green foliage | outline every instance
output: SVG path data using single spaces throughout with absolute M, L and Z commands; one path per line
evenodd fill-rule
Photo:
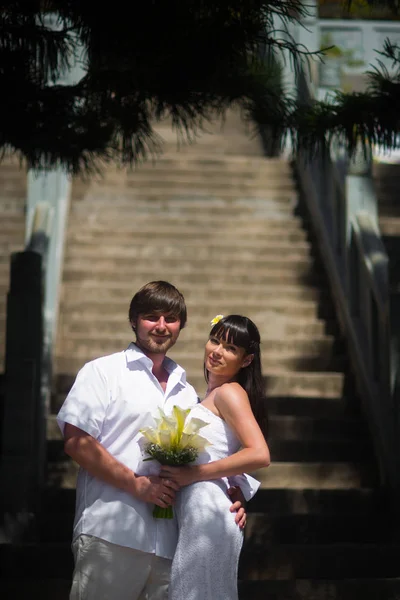
M 0 97 L 0 146 L 4 152 L 17 152 L 33 168 L 63 167 L 74 173 L 96 169 L 105 161 L 113 160 L 125 164 L 131 164 L 161 149 L 160 139 L 153 133 L 153 123 L 169 117 L 178 134 L 189 139 L 216 114 L 222 115 L 233 103 L 241 107 L 245 117 L 250 118 L 259 103 L 271 108 L 275 94 L 262 79 L 267 75 L 261 51 L 281 53 L 288 50 L 296 64 L 307 51 L 298 47 L 287 31 L 283 37 L 272 34 L 277 18 L 284 29 L 307 12 L 300 0 L 249 0 L 245 2 L 236 0 L 169 0 L 151 0 L 128 7 L 125 1 L 116 0 L 110 5 L 87 0 L 20 0 L 2 3 L 2 26 L 0 30 L 0 87 L 8 91 Z M 85 50 L 86 76 L 76 85 L 57 85 L 58 77 L 65 75 L 72 53 L 78 54 L 83 43 Z M 286 112 L 285 102 L 281 98 L 273 113 L 282 121 Z M 57 30 L 48 29 L 46 18 L 49 13 L 58 15 Z
M 301 0 L 168 0 L 150 0 L 132 5 L 116 0 L 110 5 L 91 0 L 12 0 L 1 3 L 0 43 L 0 150 L 3 154 L 16 153 L 32 168 L 45 169 L 60 166 L 71 173 L 92 172 L 111 160 L 122 165 L 130 165 L 162 150 L 162 142 L 152 128 L 161 119 L 170 119 L 178 135 L 191 140 L 208 121 L 233 106 L 239 107 L 243 115 L 256 129 L 279 141 L 290 134 L 295 147 L 316 148 L 337 136 L 350 151 L 358 141 L 381 144 L 386 148 L 396 148 L 399 130 L 398 109 L 400 96 L 399 50 L 397 46 L 386 45 L 382 53 L 395 65 L 395 73 L 390 75 L 382 66 L 369 73 L 369 88 L 365 94 L 336 94 L 334 103 L 310 102 L 289 95 L 282 85 L 281 62 L 289 59 L 299 75 L 302 61 L 311 54 L 299 45 L 288 32 L 289 25 L 303 19 L 308 9 Z M 73 59 L 81 55 L 83 46 L 86 75 L 75 85 L 60 84 Z M 49 28 L 48 15 L 57 15 L 56 27 Z
M 391 60 L 393 69 L 389 72 L 382 62 L 375 68 L 367 72 L 368 78 L 368 84 L 365 92 L 346 93 L 336 92 L 332 102 L 322 102 L 318 101 L 308 102 L 303 98 L 298 100 L 289 118 L 291 135 L 296 148 L 305 148 L 311 151 L 329 144 L 333 140 L 345 147 L 348 152 L 352 154 L 360 142 L 364 147 L 375 144 L 386 150 L 392 150 L 399 147 L 400 121 L 399 107 L 400 99 L 400 48 L 387 40 L 381 55 Z
M 146 453 L 149 454 L 149 458 L 144 460 L 157 460 L 161 465 L 180 466 L 187 465 L 195 460 L 198 455 L 198 451 L 195 447 L 188 446 L 182 449 L 166 448 L 158 444 L 153 443 L 149 443 L 145 448 Z

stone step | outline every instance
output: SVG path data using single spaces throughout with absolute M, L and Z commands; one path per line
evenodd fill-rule
M 70 544 L 65 543 L 41 544 L 32 544 L 16 545 L 0 544 L 0 591 L 2 591 L 2 587 L 4 580 L 24 581 L 29 580 L 37 582 L 43 581 L 62 580 L 66 582 L 71 578 L 73 567 L 73 559 Z M 33 597 L 30 593 L 28 597 Z M 51 587 L 51 583 L 47 583 Z
M 274 272 L 278 271 L 293 272 L 297 274 L 308 273 L 311 269 L 318 270 L 313 257 L 307 256 L 282 257 L 276 258 L 267 256 L 246 256 L 240 252 L 233 261 L 231 256 L 224 257 L 219 255 L 215 256 L 214 263 L 210 263 L 211 259 L 206 259 L 202 256 L 197 255 L 185 258 L 168 256 L 167 253 L 156 258 L 152 257 L 152 268 L 159 269 L 179 269 L 183 272 L 191 272 L 195 270 L 200 274 L 208 272 L 212 278 L 221 268 L 228 273 L 233 270 L 239 274 L 244 270 L 250 269 L 254 272 Z M 78 256 L 67 253 L 65 261 L 67 270 L 83 270 L 87 269 L 89 273 L 95 268 L 99 271 L 107 271 L 111 269 L 120 273 L 132 272 L 132 257 L 129 252 L 127 254 L 119 253 L 115 256 L 105 255 L 99 250 L 97 256 L 92 253 Z M 139 272 L 145 268 L 148 273 L 149 268 L 146 263 L 140 268 L 138 263 L 134 269 Z
M 285 462 L 295 461 L 304 465 L 314 461 L 317 459 L 325 463 L 327 468 L 329 468 L 329 464 L 342 461 L 352 461 L 356 462 L 363 461 L 365 457 L 372 454 L 373 450 L 368 439 L 351 439 L 353 440 L 336 439 L 332 436 L 328 437 L 324 440 L 296 440 L 276 439 L 272 434 L 268 441 L 272 461 Z M 272 425 L 269 425 L 269 430 L 273 432 Z
M 313 462 L 316 459 L 327 462 L 335 462 L 346 461 L 359 462 L 372 453 L 371 445 L 367 436 L 360 431 L 357 436 L 344 435 L 341 430 L 341 424 L 339 420 L 332 426 L 329 421 L 325 428 L 326 435 L 313 436 L 309 421 L 308 426 L 308 433 L 305 426 L 301 427 L 302 423 L 295 429 L 293 425 L 293 417 L 291 423 L 291 430 L 287 423 L 280 422 L 280 433 L 274 430 L 274 419 L 272 415 L 268 423 L 268 442 L 270 449 L 272 461 L 283 462 L 291 462 L 295 460 L 302 463 L 309 461 Z M 63 456 L 63 450 L 56 444 L 62 444 L 61 437 L 57 426 L 52 417 L 49 417 L 47 426 L 49 461 L 54 462 L 58 458 Z
M 333 418 L 313 417 L 285 416 L 270 414 L 268 420 L 268 440 L 269 444 L 283 441 L 288 442 L 299 442 L 306 444 L 317 442 L 329 443 L 333 442 L 346 443 L 353 441 L 354 443 L 363 445 L 367 437 L 365 425 L 361 420 L 354 417 L 344 416 Z M 62 435 L 57 423 L 55 415 L 52 414 L 47 417 L 47 440 L 62 440 Z
M 398 220 L 400 217 L 400 210 L 396 202 L 397 194 L 394 198 L 390 198 L 386 197 L 379 201 L 379 214 L 380 218 L 385 218 L 383 219 L 392 218 Z
M 282 370 L 289 372 L 302 372 L 308 370 L 318 372 L 328 372 L 337 371 L 344 365 L 346 357 L 343 355 L 324 356 L 312 354 L 307 355 L 290 353 L 281 353 L 264 351 L 261 356 L 262 362 L 267 370 Z M 105 342 L 103 346 L 91 344 L 90 342 L 72 340 L 65 336 L 62 340 L 62 354 L 57 355 L 57 364 L 64 364 L 69 363 L 69 357 L 74 357 L 73 360 L 81 361 L 81 365 L 95 357 L 110 354 L 117 351 L 121 348 L 120 344 L 111 341 Z M 196 355 L 175 354 L 171 353 L 171 357 L 185 369 L 190 379 L 195 376 L 201 376 L 203 369 L 203 352 Z
M 11 254 L 17 252 L 24 250 L 24 239 L 19 236 L 19 240 L 15 235 L 13 240 L 12 238 L 8 241 L 4 241 L 0 235 L 0 254 L 2 258 L 10 260 Z
M 171 214 L 176 213 L 180 210 L 186 213 L 186 216 L 203 214 L 206 219 L 210 220 L 210 212 L 215 213 L 216 218 L 232 219 L 259 215 L 267 217 L 275 213 L 290 216 L 297 203 L 297 192 L 291 188 L 261 189 L 257 188 L 245 190 L 235 188 L 214 190 L 209 187 L 197 191 L 193 188 L 184 189 L 178 185 L 165 190 L 163 185 L 158 188 L 143 186 L 137 190 L 132 189 L 128 191 L 124 188 L 117 190 L 113 186 L 101 188 L 97 191 L 85 196 L 81 201 L 75 199 L 71 206 L 71 213 L 77 216 L 94 212 L 112 216 L 118 210 L 124 210 L 133 215 L 152 215 L 167 213 Z M 233 212 L 230 214 L 231 207 Z
M 352 396 L 349 398 L 344 397 L 339 394 L 337 395 L 332 394 L 323 396 L 302 394 L 301 389 L 293 394 L 268 394 L 266 399 L 268 412 L 270 414 L 285 416 L 308 417 L 336 419 L 340 419 L 344 417 L 349 417 L 360 418 L 360 407 L 357 400 Z M 268 378 L 266 378 L 266 388 L 268 385 Z
M 30 598 L 34 598 L 38 600 L 68 600 L 71 584 L 71 580 L 67 578 L 67 572 L 64 579 L 55 579 L 48 576 L 43 568 L 40 574 L 36 579 L 23 579 L 20 575 L 15 577 L 15 579 L 2 579 L 0 586 L 0 594 L 4 599 L 23 600 Z M 49 578 L 45 579 L 46 575 Z
M 330 579 L 340 578 L 345 579 L 353 579 L 371 577 L 372 572 L 376 578 L 392 577 L 398 577 L 398 553 L 400 549 L 400 544 L 342 544 L 282 544 L 266 545 L 257 552 L 246 544 L 241 555 L 240 570 L 240 578 L 244 579 L 271 580 L 269 579 L 288 580 L 303 578 Z
M 313 461 L 317 458 L 325 463 L 328 469 L 329 464 L 344 461 L 360 462 L 364 460 L 364 457 L 370 454 L 372 450 L 368 440 L 364 438 L 348 439 L 341 439 L 336 436 L 331 435 L 323 440 L 306 439 L 302 440 L 278 439 L 272 434 L 268 439 L 269 448 L 271 453 L 271 461 L 279 463 L 283 463 L 296 461 L 299 464 L 303 465 Z M 58 439 L 52 439 L 48 441 L 48 459 L 52 464 L 59 460 L 63 460 L 64 455 L 63 446 L 63 441 Z M 270 420 L 269 426 L 269 430 L 273 431 L 273 425 Z
M 26 187 L 25 182 L 22 176 L 11 176 L 2 174 L 4 175 L 0 175 L 0 198 L 11 196 L 12 197 L 16 195 L 20 196 L 25 191 Z
M 319 319 L 322 315 L 333 318 L 334 313 L 331 303 L 322 306 L 314 300 L 295 299 L 276 296 L 262 297 L 249 299 L 248 297 L 240 299 L 227 295 L 225 299 L 218 302 L 219 309 L 224 315 L 239 314 L 251 315 L 255 322 L 265 321 L 265 314 L 272 312 L 287 315 L 293 317 L 293 315 L 306 319 Z M 114 321 L 121 321 L 124 325 L 122 317 L 126 315 L 129 304 L 126 299 L 105 300 L 101 297 L 94 298 L 92 292 L 92 298 L 88 298 L 85 290 L 81 289 L 72 302 L 68 301 L 68 294 L 63 300 L 64 315 L 79 310 L 83 320 L 87 317 L 100 313 L 104 315 L 114 315 Z M 195 320 L 195 322 L 210 322 L 213 315 L 212 311 L 216 303 L 213 302 L 206 306 L 203 299 L 192 301 L 186 301 L 187 309 L 191 324 Z
M 83 193 L 92 195 L 104 192 L 111 193 L 115 191 L 114 196 L 118 196 L 120 192 L 141 191 L 164 189 L 167 194 L 171 190 L 181 190 L 189 194 L 193 192 L 198 196 L 203 189 L 216 193 L 220 191 L 230 190 L 242 192 L 257 189 L 265 190 L 286 189 L 292 190 L 296 187 L 291 173 L 275 173 L 271 170 L 257 169 L 245 172 L 238 171 L 234 172 L 213 169 L 197 170 L 193 169 L 187 170 L 161 170 L 154 168 L 146 171 L 139 169 L 135 172 L 124 176 L 117 173 L 106 173 L 103 179 L 97 179 L 91 180 L 90 184 L 75 182 L 73 188 L 73 194 L 78 196 Z M 16 186 L 11 183 L 8 189 L 13 190 Z
M 221 305 L 227 298 L 235 298 L 239 304 L 244 299 L 257 301 L 260 303 L 275 298 L 284 298 L 288 300 L 303 300 L 319 302 L 325 305 L 331 303 L 329 293 L 325 286 L 269 285 L 252 285 L 250 289 L 245 289 L 241 286 L 228 281 L 220 282 L 210 281 L 206 288 L 195 283 L 189 286 L 185 285 L 180 289 L 184 296 L 187 304 L 201 301 L 209 304 L 211 299 Z M 102 281 L 91 280 L 88 284 L 84 282 L 77 284 L 70 283 L 66 285 L 63 294 L 63 299 L 68 306 L 80 305 L 83 299 L 87 301 L 125 303 L 125 313 L 129 305 L 133 293 L 143 285 L 143 280 L 137 279 L 133 276 L 129 281 L 119 281 L 109 288 L 105 287 Z
M 274 415 L 278 416 L 299 417 L 327 418 L 337 420 L 350 417 L 354 417 L 359 418 L 358 407 L 354 407 L 346 400 L 340 396 L 315 397 L 300 396 L 271 396 L 267 397 L 267 409 L 270 419 Z M 69 374 L 63 374 L 59 373 L 55 378 L 51 402 L 51 411 L 55 414 L 59 411 L 75 379 L 76 372 Z M 191 377 L 190 381 L 197 391 L 202 396 L 205 385 L 204 377 L 199 376 L 196 378 Z
M 137 243 L 153 240 L 160 244 L 173 242 L 179 239 L 182 243 L 192 240 L 204 241 L 212 238 L 213 243 L 217 237 L 225 243 L 237 243 L 238 231 L 251 233 L 245 238 L 262 242 L 276 240 L 281 242 L 294 243 L 305 240 L 307 235 L 296 218 L 273 218 L 230 222 L 227 218 L 224 222 L 206 220 L 206 228 L 203 222 L 195 217 L 191 219 L 178 219 L 172 216 L 163 218 L 162 228 L 158 228 L 156 236 L 154 226 L 150 224 L 148 218 L 140 219 L 136 216 L 130 219 L 114 215 L 104 219 L 102 214 L 83 216 L 79 219 L 71 215 L 69 221 L 69 227 L 68 240 L 73 241 L 77 235 L 101 236 L 100 243 L 105 235 L 112 241 L 117 237 L 124 241 L 126 237 L 131 237 Z
M 13 214 L 7 214 L 7 218 L 2 221 L 2 229 L 1 227 L 2 233 L 9 231 L 20 231 L 21 224 L 24 228 L 25 224 L 25 219 L 21 215 Z M 2 206 L 0 203 L 0 215 L 3 216 Z
M 362 488 L 340 489 L 260 489 L 252 500 L 248 502 L 246 509 L 249 515 L 261 513 L 268 516 L 282 516 L 305 515 L 315 518 L 319 515 L 324 516 L 337 517 L 341 516 L 345 518 L 352 515 L 363 517 L 382 515 L 387 511 L 387 498 L 382 490 L 364 487 Z M 60 488 L 45 488 L 42 500 L 43 512 L 44 516 L 53 515 L 58 518 L 63 514 L 69 525 L 75 509 L 76 492 L 75 488 L 67 489 Z
M 243 273 L 238 273 L 235 262 L 231 261 L 224 275 L 231 284 L 246 286 L 259 285 L 315 285 L 324 281 L 322 273 L 311 266 L 306 264 L 302 266 L 294 265 L 288 265 L 284 270 L 275 266 L 270 272 L 260 268 L 254 269 L 242 268 Z M 184 271 L 180 260 L 178 267 L 172 267 L 167 260 L 163 266 L 151 265 L 139 264 L 134 266 L 134 276 L 145 283 L 151 280 L 168 280 L 181 290 L 182 284 L 189 285 L 193 283 L 206 286 L 211 278 L 216 278 L 221 281 L 221 272 L 204 265 L 201 271 L 193 272 L 188 263 Z M 104 287 L 110 287 L 122 280 L 132 281 L 132 267 L 119 268 L 117 273 L 112 261 L 99 261 L 94 264 L 82 264 L 78 261 L 74 261 L 73 265 L 67 263 L 64 268 L 64 285 L 70 282 L 76 283 L 84 280 L 86 285 L 90 285 L 93 280 L 102 280 Z M 135 287 L 133 291 L 139 289 Z
M 92 180 L 100 182 L 104 179 L 122 180 L 127 179 L 134 180 L 136 176 L 142 173 L 150 174 L 159 173 L 207 174 L 208 175 L 226 173 L 235 176 L 251 176 L 260 173 L 275 176 L 292 176 L 293 171 L 289 162 L 281 159 L 271 159 L 260 156 L 250 158 L 238 155 L 232 155 L 228 157 L 204 155 L 193 156 L 188 153 L 185 157 L 182 153 L 169 151 L 154 160 L 150 159 L 129 169 L 130 168 L 120 169 L 110 166 L 106 167 L 103 176 L 94 175 Z M 72 186 L 83 184 L 82 180 L 75 178 Z
M 114 223 L 121 223 L 129 216 L 131 221 L 130 228 L 137 222 L 146 221 L 148 226 L 154 231 L 154 225 L 148 220 L 152 217 L 163 218 L 163 227 L 158 226 L 159 231 L 173 222 L 182 225 L 192 225 L 206 224 L 210 226 L 214 223 L 218 226 L 240 223 L 245 225 L 248 221 L 250 225 L 259 220 L 261 224 L 285 220 L 293 224 L 300 219 L 293 214 L 294 206 L 291 197 L 287 195 L 283 197 L 240 198 L 235 200 L 209 197 L 201 198 L 179 197 L 175 200 L 163 197 L 120 197 L 115 201 L 111 198 L 105 197 L 93 200 L 93 203 L 88 201 L 76 202 L 71 205 L 70 214 L 72 220 L 84 219 L 90 223 L 103 222 L 110 219 Z
M 264 600 L 268 598 L 275 600 L 322 600 L 398 600 L 400 587 L 400 580 L 396 578 L 378 579 L 367 579 L 328 580 L 310 579 L 302 579 L 283 581 L 239 581 L 239 600 Z M 0 592 L 8 599 L 20 600 L 30 597 L 37 598 L 41 600 L 68 600 L 71 582 L 67 579 L 27 580 L 15 579 L 16 580 L 4 579 L 1 583 Z
M 260 581 L 239 581 L 239 600 L 264 600 L 268 599 L 275 600 L 397 600 L 400 596 L 400 579 L 396 577 L 392 578 L 372 578 L 370 573 L 369 577 L 357 579 L 352 576 L 346 579 L 341 578 L 335 579 L 292 579 L 285 581 L 264 580 Z
M 318 442 L 328 442 L 334 440 L 342 442 L 353 441 L 356 443 L 364 443 L 366 439 L 369 439 L 365 423 L 360 417 L 347 415 L 326 417 L 316 416 L 282 415 L 271 413 L 268 420 L 268 441 L 293 441 L 307 443 L 315 441 Z M 269 403 L 267 399 L 267 407 Z
M 376 477 L 371 465 L 362 463 L 336 462 L 308 462 L 304 463 L 298 462 L 272 462 L 268 469 L 255 471 L 251 474 L 260 481 L 263 489 L 354 489 L 376 484 Z M 60 443 L 57 451 L 52 454 L 52 461 L 48 462 L 47 481 L 48 485 L 66 489 L 74 489 L 76 485 L 76 479 L 78 471 L 78 465 L 65 457 Z
M 26 187 L 27 181 L 27 173 L 25 169 L 13 168 L 15 167 L 4 168 L 2 164 L 0 167 L 0 182 L 2 186 L 4 184 L 9 186 L 12 184 L 17 185 L 21 187 Z
M 349 489 L 372 486 L 376 484 L 376 472 L 372 464 L 361 462 L 334 461 L 306 462 L 272 462 L 269 468 L 257 470 L 251 474 L 261 482 L 262 489 L 304 489 Z
M 384 215 L 379 217 L 379 226 L 380 230 L 383 235 L 400 235 L 400 215 L 396 217 L 394 216 L 388 216 Z
M 0 195 L 0 212 L 2 221 L 6 219 L 12 218 L 14 220 L 24 218 L 25 214 L 25 207 L 26 201 L 25 194 L 21 194 L 18 198 L 2 198 Z
M 319 417 L 291 415 L 282 415 L 270 414 L 268 420 L 268 442 L 291 441 L 307 443 L 311 442 L 325 442 L 329 443 L 333 440 L 341 442 L 353 441 L 358 444 L 363 444 L 368 437 L 365 424 L 361 419 L 354 416 L 326 417 Z
M 255 547 L 261 551 L 266 543 L 271 544 L 330 544 L 357 543 L 361 544 L 390 542 L 398 539 L 398 534 L 393 526 L 392 517 L 388 514 L 377 514 L 359 515 L 355 514 L 291 515 L 269 515 L 265 513 L 252 513 L 248 515 L 246 529 L 246 539 L 254 552 Z
M 213 169 L 205 169 L 199 170 L 189 167 L 181 171 L 172 169 L 168 170 L 164 169 L 139 170 L 132 174 L 123 175 L 119 174 L 106 173 L 103 179 L 92 179 L 89 184 L 85 182 L 75 182 L 72 189 L 72 197 L 74 201 L 93 197 L 97 194 L 111 194 L 115 197 L 128 195 L 132 192 L 143 194 L 148 192 L 157 194 L 162 187 L 168 196 L 171 191 L 175 191 L 179 194 L 198 196 L 205 192 L 212 195 L 219 195 L 219 192 L 234 192 L 234 198 L 239 194 L 253 196 L 253 191 L 263 190 L 269 194 L 278 191 L 295 191 L 296 184 L 290 172 L 284 173 L 275 173 L 269 169 L 253 170 L 240 170 L 236 172 Z M 10 182 L 8 189 L 12 190 L 17 189 L 17 184 Z
M 24 187 L 18 185 L 6 188 L 2 185 L 0 188 L 0 205 L 2 210 L 6 211 L 15 207 L 24 207 L 26 200 L 26 192 Z
M 386 515 L 329 514 L 281 515 L 272 515 L 252 512 L 248 514 L 246 530 L 246 539 L 251 544 L 251 548 L 257 547 L 261 548 L 266 544 L 306 544 L 367 543 L 381 543 L 390 541 L 392 537 L 396 539 L 390 516 Z M 44 514 L 40 526 L 40 543 L 70 542 L 73 526 L 74 510 L 72 505 L 69 513 L 53 511 Z
M 266 306 L 265 310 L 247 310 L 247 315 L 255 321 L 261 332 L 265 334 L 265 339 L 276 339 L 285 335 L 290 336 L 312 339 L 316 336 L 320 337 L 324 335 L 325 331 L 332 323 L 328 317 L 325 321 L 315 317 L 286 314 L 281 307 L 274 308 Z M 107 315 L 107 319 L 102 318 L 103 312 L 101 302 L 98 306 L 98 314 L 94 314 L 97 305 L 92 304 L 90 313 L 85 316 L 86 323 L 90 331 L 99 331 L 99 317 L 102 321 L 102 334 L 108 336 L 114 333 L 122 335 L 129 332 L 129 342 L 132 338 L 131 328 L 128 322 L 128 309 L 131 296 L 128 297 L 125 310 L 118 307 Z M 188 323 L 182 331 L 179 340 L 185 340 L 207 336 L 210 330 L 210 321 L 216 314 L 220 314 L 221 302 L 210 303 L 209 312 L 205 309 L 206 314 L 200 315 L 193 311 L 189 313 Z M 81 316 L 85 313 L 79 311 L 79 306 L 73 306 L 69 311 L 63 302 L 61 306 L 62 324 L 74 328 L 67 331 L 79 332 L 83 330 L 75 328 L 74 323 L 81 321 L 81 328 L 83 325 Z M 238 307 L 249 309 L 249 305 Z
M 343 386 L 343 374 L 337 370 L 343 366 L 343 359 L 335 361 L 313 358 L 292 357 L 286 358 L 278 358 L 267 357 L 264 367 L 264 374 L 267 380 L 267 389 L 274 394 L 284 394 L 303 393 L 307 395 L 327 396 L 341 394 Z M 75 344 L 69 344 L 68 339 L 62 338 L 58 340 L 55 362 L 56 372 L 76 374 L 85 363 L 102 355 L 97 348 L 91 346 L 86 348 Z M 180 362 L 186 370 L 189 381 L 201 395 L 204 388 L 204 380 L 202 374 L 202 360 L 191 361 L 186 359 Z M 110 341 L 109 351 L 116 350 Z M 305 372 L 308 367 L 310 372 Z
M 337 544 L 330 546 L 319 544 L 269 545 L 262 554 L 249 551 L 246 542 L 240 560 L 241 599 L 243 595 L 243 579 L 247 580 L 244 585 L 254 591 L 254 587 L 249 584 L 252 578 L 256 590 L 275 591 L 274 595 L 255 595 L 251 598 L 266 598 L 317 600 L 354 600 L 358 598 L 367 598 L 372 600 L 397 598 L 393 593 L 399 590 L 396 567 L 399 544 Z M 67 598 L 67 596 L 53 596 L 54 592 L 65 594 L 68 580 L 71 576 L 73 566 L 71 549 L 68 544 L 55 544 L 17 546 L 13 547 L 5 545 L 0 547 L 2 585 L 1 590 L 29 590 L 29 597 L 46 598 Z M 24 565 L 24 579 L 21 578 L 21 565 Z M 48 595 L 31 595 L 34 591 Z M 25 598 L 25 596 L 5 596 L 3 597 Z M 314 579 L 313 584 L 307 583 L 307 579 Z M 281 595 L 282 590 L 286 590 L 286 595 Z M 367 596 L 361 596 L 362 591 L 366 592 Z M 296 595 L 288 595 L 296 590 Z M 378 594 L 373 596 L 371 590 Z M 300 578 L 304 581 L 294 581 Z M 339 581 L 333 582 L 336 577 Z
M 157 205 L 152 203 L 150 198 L 146 198 L 142 207 L 138 206 L 137 199 L 129 199 L 125 202 L 121 202 L 114 206 L 112 200 L 107 201 L 102 209 L 98 205 L 97 200 L 93 205 L 89 203 L 79 205 L 75 204 L 71 208 L 71 218 L 81 220 L 82 224 L 86 218 L 89 225 L 97 222 L 101 223 L 105 220 L 109 222 L 108 232 L 113 230 L 118 232 L 121 221 L 129 219 L 131 223 L 139 224 L 141 220 L 146 222 L 154 237 L 155 228 L 150 219 L 157 219 L 158 223 L 162 218 L 163 226 L 158 225 L 156 229 L 164 229 L 173 220 L 172 225 L 182 227 L 206 227 L 212 231 L 219 230 L 228 230 L 233 227 L 242 227 L 242 232 L 258 230 L 265 224 L 280 221 L 290 221 L 294 219 L 292 206 L 273 200 L 269 202 L 264 201 L 257 207 L 252 207 L 247 210 L 242 210 L 231 213 L 229 206 L 217 212 L 211 203 L 209 208 L 204 207 L 202 212 L 187 201 L 185 207 L 178 207 L 173 210 L 169 204 L 164 212 Z
M 175 152 L 168 146 L 168 152 L 163 152 L 156 157 L 145 161 L 130 168 L 126 169 L 127 176 L 131 177 L 140 172 L 158 170 L 186 172 L 186 169 L 201 172 L 219 171 L 237 173 L 242 173 L 265 170 L 273 175 L 282 174 L 292 174 L 293 170 L 290 161 L 280 157 L 266 157 L 261 149 L 259 156 L 250 156 L 232 153 L 228 156 L 222 153 L 212 154 L 202 149 L 202 143 L 182 147 Z M 120 173 L 121 169 L 117 167 L 113 169 L 108 167 L 107 173 Z M 208 139 L 213 140 L 220 140 L 220 135 L 214 134 Z M 171 135 L 164 132 L 160 135 Z
M 384 244 L 390 259 L 397 259 L 400 255 L 400 237 L 397 236 L 383 235 L 382 240 Z
M 286 355 L 290 352 L 294 355 L 330 357 L 333 350 L 334 338 L 330 336 L 315 338 L 274 339 L 263 335 L 262 342 L 263 356 L 276 355 Z M 64 333 L 63 350 L 67 349 L 66 343 L 86 342 L 88 349 L 93 347 L 100 348 L 104 351 L 112 345 L 120 350 L 126 346 L 128 338 L 127 331 L 121 332 L 116 328 L 112 341 L 103 331 L 96 330 L 96 322 L 92 321 L 92 329 L 80 328 L 78 320 L 69 326 L 65 325 Z M 172 351 L 177 362 L 188 356 L 188 353 L 196 354 L 196 360 L 202 358 L 207 337 L 207 332 L 197 337 L 188 336 L 190 330 L 183 330 L 176 346 Z
M 387 511 L 387 499 L 380 490 L 366 487 L 344 489 L 343 488 L 321 489 L 316 488 L 292 489 L 260 489 L 247 506 L 247 511 L 249 515 L 253 513 L 261 513 L 272 516 L 309 515 L 313 517 L 318 515 L 341 516 L 346 517 L 354 514 L 366 517 L 373 515 L 382 514 Z M 64 490 L 57 497 L 57 502 L 49 505 L 49 509 L 60 506 L 64 510 L 69 513 L 73 512 L 75 504 L 75 492 L 71 490 Z
M 264 372 L 266 383 L 266 392 L 268 397 L 273 396 L 280 396 L 315 397 L 319 399 L 334 398 L 341 397 L 343 392 L 344 378 L 343 373 L 324 372 L 311 373 L 313 372 L 289 372 L 284 370 L 280 371 L 270 372 L 264 366 Z M 200 375 L 189 375 L 189 382 L 194 386 L 201 398 L 205 392 L 204 377 Z M 69 372 L 65 371 L 60 370 L 60 372 Z
M 344 377 L 343 373 L 318 373 L 280 372 L 270 373 L 266 372 L 265 381 L 268 404 L 274 407 L 274 411 L 280 414 L 292 414 L 304 415 L 309 414 L 310 409 L 319 409 L 318 414 L 322 415 L 341 414 L 347 411 L 352 412 L 351 408 L 342 400 L 343 393 Z M 63 359 L 57 358 L 55 372 L 56 373 L 55 388 L 55 394 L 67 394 L 78 371 L 83 365 L 80 359 L 76 360 L 72 358 Z M 204 377 L 200 376 L 190 377 L 190 382 L 200 395 L 205 386 Z
M 258 169 L 262 167 L 269 168 L 274 171 L 291 169 L 291 165 L 289 161 L 280 157 L 267 157 L 261 152 L 259 156 L 248 156 L 237 153 L 232 153 L 225 157 L 223 153 L 211 154 L 206 150 L 202 150 L 201 144 L 198 143 L 194 144 L 184 144 L 181 148 L 174 151 L 172 148 L 168 148 L 168 152 L 163 152 L 154 157 L 150 157 L 146 160 L 136 165 L 131 169 L 128 167 L 122 169 L 115 165 L 106 165 L 106 173 L 129 173 L 133 174 L 139 170 L 151 170 L 155 167 L 164 165 L 167 170 L 171 170 L 176 164 L 179 169 L 186 167 L 190 168 L 195 167 L 225 168 L 236 172 L 239 168 Z M 161 135 L 172 136 L 174 141 L 176 140 L 175 133 L 163 128 Z M 219 138 L 213 134 L 209 137 L 213 141 Z M 195 149 L 195 153 L 190 151 Z M 226 135 L 226 129 L 223 134 Z
M 324 398 L 341 396 L 343 391 L 344 376 L 343 373 L 286 373 L 278 372 L 274 373 L 265 368 L 266 388 L 267 395 L 282 396 L 290 395 L 307 396 L 317 396 Z
M 312 462 L 316 456 L 326 461 L 341 460 L 348 458 L 360 460 L 364 453 L 371 451 L 365 424 L 358 418 L 343 415 L 332 418 L 318 416 L 318 417 L 286 415 L 276 415 L 272 413 L 268 419 L 268 441 L 273 459 L 279 461 L 290 461 L 295 457 L 300 461 L 305 461 L 304 456 L 310 455 Z M 62 440 L 62 436 L 54 415 L 49 415 L 47 422 L 47 440 Z M 332 446 L 327 449 L 326 446 Z
M 119 259 L 121 256 L 133 259 L 159 259 L 160 255 L 165 259 L 203 260 L 207 261 L 218 260 L 232 260 L 232 245 L 225 240 L 223 244 L 216 245 L 212 242 L 205 245 L 204 240 L 189 244 L 178 241 L 167 243 L 158 240 L 146 246 L 135 240 L 130 243 L 115 245 L 115 240 L 108 240 L 109 243 L 101 243 L 90 240 L 83 242 L 76 241 L 67 248 L 66 255 L 69 259 L 80 259 L 89 258 L 93 260 L 103 257 Z M 257 262 L 261 257 L 280 261 L 305 259 L 310 257 L 310 250 L 308 244 L 270 245 L 266 239 L 263 243 L 243 244 L 238 240 L 235 248 L 238 254 L 236 259 L 240 262 L 247 260 Z M 3 243 L 0 237 L 0 252 L 13 251 L 18 248 L 15 243 Z

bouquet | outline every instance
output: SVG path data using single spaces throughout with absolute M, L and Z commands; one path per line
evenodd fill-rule
M 171 415 L 167 415 L 160 409 L 160 419 L 155 419 L 156 423 L 156 428 L 148 427 L 139 431 L 146 439 L 145 452 L 150 456 L 144 460 L 157 460 L 163 465 L 178 466 L 182 466 L 193 462 L 197 457 L 200 451 L 204 449 L 208 444 L 207 440 L 198 434 L 198 431 L 209 423 L 197 418 L 187 419 L 191 409 L 182 409 L 175 405 Z M 164 508 L 155 505 L 153 513 L 154 518 L 173 518 L 173 513 L 172 505 Z

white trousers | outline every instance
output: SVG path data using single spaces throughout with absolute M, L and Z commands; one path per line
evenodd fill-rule
M 171 560 L 148 553 L 113 544 L 93 536 L 81 535 L 74 542 L 72 546 L 75 563 L 72 585 L 70 595 L 70 600 L 168 600 L 168 585 L 170 580 Z

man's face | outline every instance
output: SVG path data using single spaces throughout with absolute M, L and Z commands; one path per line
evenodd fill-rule
M 170 313 L 151 313 L 139 315 L 136 323 L 131 324 L 135 328 L 136 338 L 136 343 L 147 355 L 152 354 L 165 354 L 176 342 L 179 336 L 180 330 L 180 320 L 177 316 Z

